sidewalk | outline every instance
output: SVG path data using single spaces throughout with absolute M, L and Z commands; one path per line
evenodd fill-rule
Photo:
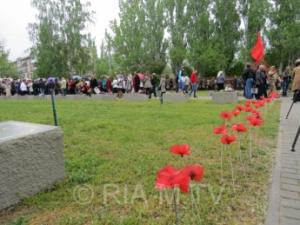
M 300 125 L 300 103 L 295 104 L 290 115 L 288 121 L 285 117 L 291 103 L 291 98 L 282 98 L 282 102 L 280 123 L 278 140 L 277 155 L 273 172 L 271 192 L 269 196 L 269 206 L 267 214 L 266 225 L 300 225 L 300 139 L 295 147 L 296 152 L 291 152 L 291 147 L 298 128 Z

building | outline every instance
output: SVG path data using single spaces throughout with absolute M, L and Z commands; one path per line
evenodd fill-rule
M 35 67 L 35 61 L 32 56 L 26 56 L 28 57 L 18 58 L 17 58 L 16 62 L 15 62 L 17 70 L 21 79 L 31 79 L 33 78 L 33 74 L 36 68 Z

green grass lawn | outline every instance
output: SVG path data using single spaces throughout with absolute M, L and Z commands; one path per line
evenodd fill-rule
M 257 132 L 256 145 L 253 163 L 246 163 L 247 174 L 242 173 L 237 154 L 237 145 L 231 146 L 234 156 L 234 163 L 237 189 L 233 191 L 231 185 L 231 175 L 227 152 L 225 163 L 225 183 L 220 185 L 220 151 L 221 145 L 218 138 L 212 134 L 213 128 L 221 123 L 219 116 L 220 111 L 232 109 L 233 105 L 216 105 L 209 101 L 192 101 L 185 103 L 159 105 L 157 101 L 139 103 L 119 101 L 76 100 L 59 100 L 57 104 L 59 123 L 64 133 L 65 161 L 67 176 L 64 182 L 57 185 L 52 189 L 25 200 L 13 211 L 4 213 L 0 216 L 0 224 L 13 224 L 17 225 L 31 224 L 42 225 L 55 224 L 59 225 L 108 224 L 115 225 L 119 224 L 128 225 L 140 224 L 145 225 L 151 224 L 156 225 L 174 224 L 174 216 L 172 210 L 172 206 L 165 201 L 160 202 L 160 192 L 153 187 L 157 170 L 168 164 L 179 166 L 188 163 L 201 163 L 205 168 L 205 176 L 201 184 L 197 186 L 192 190 L 200 190 L 198 197 L 198 210 L 200 217 L 195 219 L 188 195 L 181 195 L 180 202 L 180 208 L 182 224 L 225 225 L 244 224 L 251 225 L 263 224 L 267 203 L 266 199 L 278 126 L 279 112 L 279 102 L 269 107 L 264 127 Z M 8 101 L 0 101 L 0 121 L 9 120 L 26 121 L 45 124 L 53 124 L 51 104 L 48 100 Z M 170 154 L 168 150 L 171 145 L 178 143 L 190 143 L 192 155 L 182 159 Z M 76 190 L 82 190 L 87 186 L 93 190 L 94 197 L 90 198 L 88 192 L 80 192 L 81 200 L 87 200 L 88 204 L 79 204 Z M 247 136 L 242 136 L 243 142 L 242 146 L 245 160 L 248 146 Z M 105 193 L 115 193 L 115 198 L 111 195 L 106 197 Z

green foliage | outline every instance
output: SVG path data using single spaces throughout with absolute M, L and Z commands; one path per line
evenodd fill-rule
M 98 75 L 109 74 L 120 71 L 125 72 L 146 71 L 161 74 L 167 63 L 171 65 L 173 73 L 176 74 L 183 65 L 187 61 L 203 75 L 211 76 L 221 69 L 229 73 L 239 73 L 241 64 L 235 65 L 235 61 L 251 61 L 250 51 L 256 40 L 257 32 L 261 32 L 266 44 L 267 53 L 265 59 L 271 64 L 290 65 L 300 54 L 300 17 L 300 0 L 203 0 L 199 1 L 191 0 L 120 0 L 120 9 L 119 18 L 111 22 L 111 33 L 106 32 L 105 41 L 101 46 L 101 56 L 98 60 L 95 44 L 89 34 L 84 32 L 93 15 L 89 8 L 90 4 L 82 4 L 80 0 L 32 0 L 33 5 L 38 11 L 38 21 L 29 27 L 31 37 L 35 44 L 33 50 L 37 58 L 37 73 L 46 76 L 47 74 L 94 73 Z
M 114 21 L 113 22 L 111 27 L 114 34 L 113 36 L 108 36 L 108 39 L 114 50 L 114 60 L 119 66 L 121 70 L 129 72 L 144 70 L 146 70 L 160 73 L 163 69 L 166 63 L 166 59 L 165 57 L 167 45 L 164 36 L 164 32 L 165 26 L 163 5 L 161 0 L 136 0 L 128 1 L 120 0 L 120 22 Z
M 95 46 L 91 40 L 90 34 L 84 33 L 88 23 L 92 21 L 93 12 L 89 10 L 90 3 L 82 4 L 80 0 L 51 0 L 47 1 L 43 0 L 32 0 L 32 5 L 37 11 L 37 20 L 35 23 L 29 24 L 29 32 L 31 39 L 34 43 L 33 52 L 37 60 L 37 69 L 36 73 L 39 77 L 52 75 L 65 76 L 67 74 L 82 74 L 95 71 Z
M 225 68 L 226 64 L 226 57 L 217 46 L 209 45 L 204 48 L 198 48 L 198 51 L 194 51 L 191 55 L 190 57 L 197 70 L 204 76 L 216 76 L 217 72 L 220 70 Z
M 167 28 L 170 35 L 169 46 L 170 56 L 173 72 L 177 74 L 181 67 L 183 62 L 187 57 L 187 41 L 185 37 L 188 23 L 188 10 L 186 10 L 187 0 L 165 0 L 165 9 L 167 17 L 166 18 Z
M 226 58 L 224 68 L 227 72 L 233 61 L 239 45 L 238 46 L 241 36 L 241 32 L 239 31 L 240 23 L 240 18 L 236 7 L 238 0 L 223 1 L 225 0 L 215 0 L 215 6 L 213 10 L 215 17 L 215 23 L 214 23 L 216 34 L 216 42 L 217 42 L 221 52 Z
M 235 61 L 237 62 L 233 62 L 233 64 L 231 68 L 230 67 L 227 73 L 228 75 L 233 76 L 241 76 L 244 70 L 245 66 L 243 62 L 241 61 Z
M 14 64 L 15 63 L 10 62 L 8 58 L 9 54 L 9 52 L 5 50 L 4 45 L 4 44 L 0 42 L 0 77 L 12 77 L 16 78 L 17 76 L 17 70 Z
M 300 42 L 299 38 L 300 34 L 300 2 L 297 0 L 275 0 L 274 2 L 275 6 L 272 10 L 271 15 L 271 26 L 268 33 L 269 39 L 270 39 L 271 47 L 268 51 L 267 56 L 268 61 L 272 62 L 272 64 L 279 64 L 282 66 L 292 65 L 296 58 L 300 57 L 300 48 L 299 50 Z
M 105 58 L 99 58 L 98 60 L 97 58 L 96 65 L 96 73 L 97 77 L 100 77 L 102 75 L 109 75 L 109 64 L 107 59 Z
M 11 225 L 26 225 L 27 223 L 27 221 L 22 217 L 18 219 L 10 224 Z

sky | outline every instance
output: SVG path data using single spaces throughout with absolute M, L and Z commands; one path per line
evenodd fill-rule
M 31 6 L 31 0 L 0 0 L 0 41 L 4 42 L 6 51 L 7 49 L 10 52 L 9 59 L 14 60 L 19 57 L 23 57 L 27 55 L 26 50 L 30 48 L 33 44 L 30 41 L 27 29 L 28 23 L 35 21 L 35 10 Z M 109 28 L 110 21 L 118 17 L 119 8 L 118 4 L 119 0 L 89 0 L 92 5 L 91 9 L 95 12 L 95 21 L 94 25 L 91 25 L 89 29 L 92 35 L 92 36 L 96 38 L 96 43 L 99 49 L 100 44 L 104 37 L 105 28 Z M 84 3 L 87 0 L 83 0 Z

